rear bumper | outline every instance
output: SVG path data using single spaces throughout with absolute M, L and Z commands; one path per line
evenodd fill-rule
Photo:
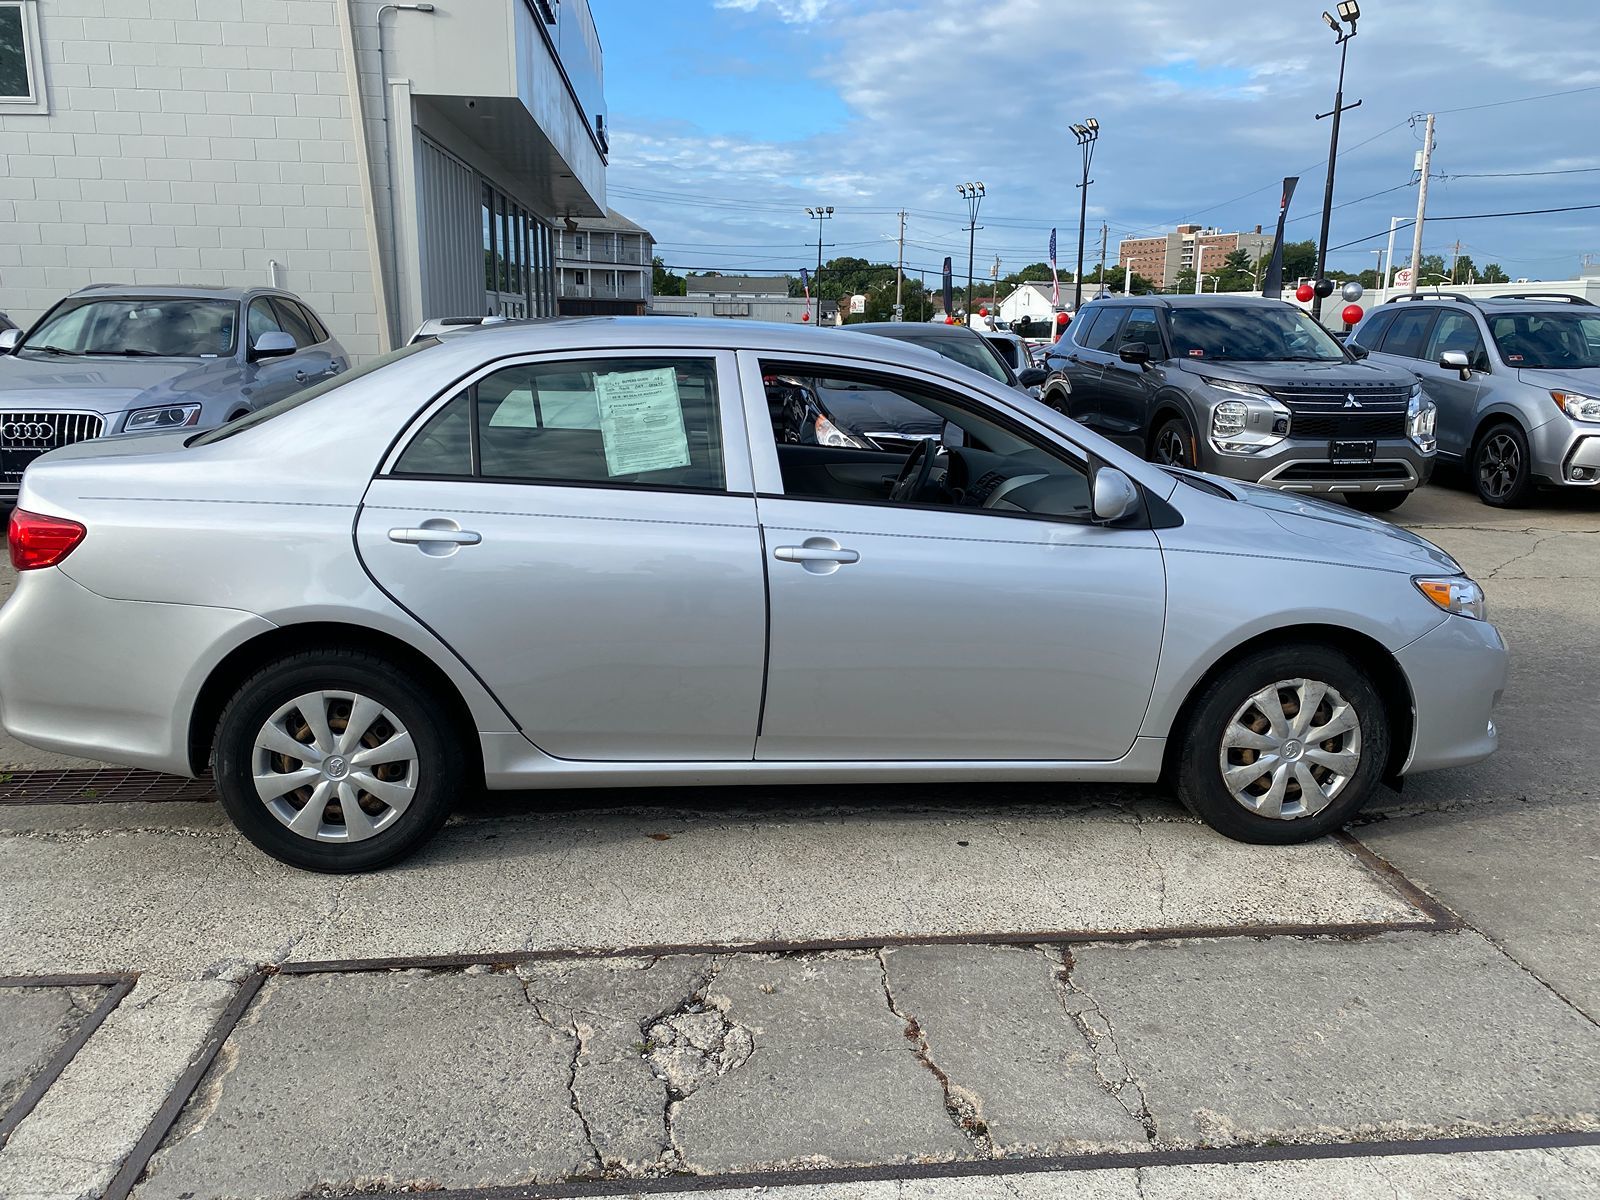
M 1203 440 L 1200 445 L 1201 469 L 1222 476 L 1296 492 L 1319 494 L 1358 492 L 1412 491 L 1428 481 L 1433 471 L 1435 455 L 1422 453 L 1409 439 L 1384 439 L 1376 442 L 1374 461 L 1369 464 L 1332 464 L 1327 440 L 1298 441 L 1292 438 L 1260 455 L 1223 454 Z
M 0 725 L 20 741 L 47 751 L 189 776 L 188 729 L 195 700 L 208 673 L 232 648 L 275 626 L 259 616 L 231 609 L 107 599 L 79 585 L 57 567 L 21 573 L 15 592 L 0 610 Z
M 1411 749 L 1400 775 L 1469 764 L 1486 758 L 1496 750 L 1499 738 L 1491 716 L 1507 682 L 1508 656 L 1504 642 L 1494 624 L 1453 615 L 1432 630 L 1401 649 L 1396 656 L 1411 686 L 1415 712 L 1415 725 Z

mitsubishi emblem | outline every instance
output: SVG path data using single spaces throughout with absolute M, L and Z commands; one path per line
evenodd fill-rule
M 1357 399 L 1353 393 L 1348 393 L 1343 407 L 1347 409 L 1353 408 L 1358 409 L 1363 407 L 1361 403 Z

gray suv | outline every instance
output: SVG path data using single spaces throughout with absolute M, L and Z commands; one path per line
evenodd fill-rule
M 1439 456 L 1465 465 L 1481 501 L 1494 507 L 1514 507 L 1528 502 L 1539 485 L 1590 489 L 1600 483 L 1600 307 L 1573 296 L 1527 293 L 1474 300 L 1459 294 L 1439 293 L 1402 297 L 1373 309 L 1352 333 L 1352 344 L 1371 353 L 1371 361 L 1403 367 L 1419 375 L 1424 391 L 1438 407 Z
M 1077 421 L 1152 460 L 1298 492 L 1342 495 L 1352 507 L 1365 511 L 1391 511 L 1430 476 L 1434 460 L 1434 411 L 1412 371 L 1361 360 L 1361 351 L 1349 352 L 1304 311 L 1283 301 L 1243 295 L 1131 297 L 1097 301 L 1084 307 L 1047 354 L 1043 400 Z
M 81 289 L 52 306 L 28 331 L 0 330 L 0 506 L 14 502 L 25 467 L 42 454 L 72 443 L 108 435 L 210 429 L 340 373 L 349 365 L 347 353 L 314 312 L 293 294 L 275 289 L 96 285 Z

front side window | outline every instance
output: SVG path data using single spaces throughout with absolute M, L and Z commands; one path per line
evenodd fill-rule
M 1504 361 L 1511 367 L 1537 369 L 1585 369 L 1600 368 L 1600 314 L 1537 311 L 1494 316 L 1490 318 L 1490 329 Z
M 1152 307 L 1131 308 L 1117 341 L 1118 348 L 1129 343 L 1143 344 L 1147 347 L 1153 360 L 1161 360 L 1165 356 L 1157 311 Z
M 22 354 L 124 357 L 221 357 L 233 354 L 238 306 L 232 301 L 185 298 L 135 297 L 99 297 L 65 301 L 50 313 L 22 343 Z
M 1437 364 L 1442 354 L 1453 351 L 1464 353 L 1473 369 L 1482 369 L 1487 366 L 1487 357 L 1483 341 L 1472 314 L 1462 311 L 1446 311 L 1441 314 L 1429 340 L 1424 357 Z
M 1304 312 L 1288 304 L 1240 305 L 1196 306 L 1174 306 L 1169 314 L 1174 356 L 1181 359 L 1220 361 L 1344 361 L 1345 351 L 1320 324 Z
M 1066 450 L 1026 433 L 968 400 L 920 382 L 843 367 L 825 372 L 817 364 L 762 362 L 784 497 L 880 504 L 906 504 L 960 511 L 1081 521 L 1093 519 L 1087 467 Z
M 304 348 L 313 345 L 319 340 L 314 333 L 299 306 L 279 298 L 273 298 L 272 307 L 277 317 L 280 328 L 291 335 L 295 340 L 297 347 Z
M 263 334 L 271 332 L 284 332 L 269 300 L 263 297 L 250 302 L 247 312 L 247 336 L 249 345 L 253 348 Z
M 725 484 L 715 364 L 709 360 L 627 358 L 512 365 L 490 373 L 462 391 L 433 415 L 396 461 L 394 474 L 478 478 L 502 482 L 581 484 L 721 490 Z

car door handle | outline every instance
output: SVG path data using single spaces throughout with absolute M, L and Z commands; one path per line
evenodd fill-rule
M 776 548 L 775 557 L 781 561 L 802 563 L 809 562 L 833 562 L 843 564 L 859 562 L 859 553 L 853 550 L 838 548 L 830 549 L 802 546 L 784 546 Z
M 483 540 L 478 532 L 465 530 L 437 528 L 393 528 L 388 531 L 388 538 L 395 543 L 418 545 L 439 544 L 468 545 L 478 545 Z

